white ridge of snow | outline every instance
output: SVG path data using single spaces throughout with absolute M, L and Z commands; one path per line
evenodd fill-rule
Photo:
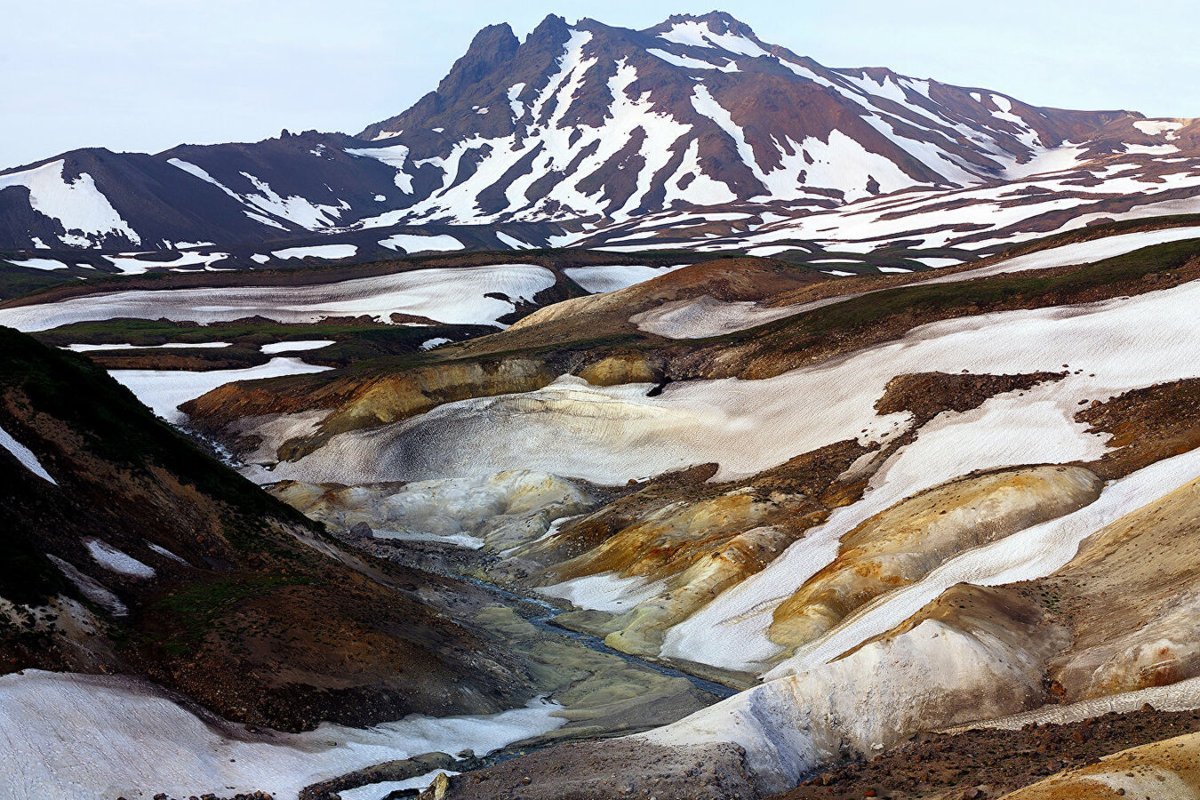
M 151 567 L 102 540 L 98 539 L 87 539 L 85 544 L 92 558 L 100 565 L 114 572 L 136 578 L 148 579 L 156 576 L 156 571 Z
M 666 302 L 658 306 L 636 314 L 630 319 L 640 330 L 673 339 L 698 339 L 722 335 L 754 327 L 796 314 L 802 309 L 798 306 L 763 307 L 752 301 L 720 301 L 706 294 L 697 298 Z
M 1146 231 L 1110 236 L 1056 247 L 1001 261 L 992 265 L 923 281 L 921 285 L 955 282 L 993 275 L 1031 270 L 1048 269 L 1090 263 L 1130 253 L 1148 246 L 1192 239 L 1200 239 L 1200 227 L 1181 227 Z
M 687 56 L 677 55 L 663 50 L 651 48 L 646 51 L 651 55 L 672 65 L 689 69 L 717 70 L 718 66 L 714 64 Z
M 15 266 L 26 268 L 50 271 L 50 270 L 69 269 L 71 265 L 59 260 L 42 258 L 20 259 L 4 259 L 9 263 Z
M 924 427 L 916 441 L 896 452 L 875 476 L 862 500 L 837 510 L 763 570 L 731 588 L 666 635 L 662 653 L 745 671 L 756 671 L 781 651 L 765 637 L 775 607 L 836 557 L 842 535 L 902 499 L 973 471 L 1019 465 L 1094 460 L 1105 452 L 1104 438 L 1089 434 L 1073 417 L 1081 400 L 1102 400 L 1129 390 L 1168 381 L 1200 377 L 1200 346 L 1188 339 L 1185 320 L 1190 301 L 1200 301 L 1200 284 L 1192 283 L 1170 290 L 1084 306 L 986 315 L 920 327 L 895 344 L 851 358 L 844 366 L 843 380 L 864 381 L 878 369 L 889 375 L 931 371 L 1007 374 L 1032 371 L 1057 371 L 1070 364 L 1071 376 L 1024 392 L 995 396 L 973 411 L 943 414 Z M 882 383 L 871 394 L 882 397 Z
M 1194 450 L 1150 465 L 1106 486 L 1098 500 L 1069 515 L 1027 528 L 993 543 L 977 547 L 949 560 L 918 582 L 887 593 L 819 639 L 803 647 L 764 676 L 769 679 L 807 670 L 829 661 L 870 638 L 893 629 L 958 582 L 984 586 L 997 586 L 1045 577 L 1069 563 L 1085 539 L 1125 515 L 1149 505 L 1200 476 L 1200 450 Z
M 58 557 L 48 553 L 47 558 L 60 570 L 67 579 L 71 581 L 85 598 L 104 608 L 114 616 L 119 617 L 128 615 L 128 609 L 116 595 L 94 579 L 79 570 L 73 565 Z M 0 781 L 3 781 L 3 767 L 0 767 Z M 3 709 L 0 709 L 0 717 L 3 717 Z
M 83 171 L 74 181 L 69 182 L 64 178 L 65 160 L 61 159 L 34 168 L 0 176 L 0 190 L 21 185 L 29 190 L 31 207 L 36 211 L 61 223 L 68 235 L 83 235 L 84 246 L 95 247 L 109 235 L 123 236 L 135 244 L 141 243 L 140 237 L 115 209 L 109 200 L 97 187 L 92 176 Z
M 165 548 L 152 542 L 146 541 L 147 546 L 153 551 L 165 557 L 184 565 L 189 564 L 186 560 L 176 554 Z
M 749 38 L 729 32 L 721 34 L 714 33 L 706 24 L 693 20 L 687 20 L 675 24 L 668 31 L 658 34 L 658 38 L 686 46 L 721 49 L 735 54 L 753 57 L 771 56 L 766 50 Z
M 661 593 L 664 587 L 663 582 L 649 582 L 641 576 L 623 577 L 611 572 L 590 575 L 535 589 L 537 593 L 544 596 L 565 599 L 578 608 L 618 613 L 629 610 Z
M 204 323 L 235 320 L 257 315 L 280 322 L 313 323 L 329 317 L 366 315 L 388 323 L 394 313 L 426 317 L 448 324 L 476 324 L 501 326 L 497 319 L 514 311 L 516 302 L 532 302 L 536 294 L 555 285 L 555 273 L 540 266 L 525 264 L 501 264 L 472 267 L 425 269 L 324 284 L 283 287 L 207 288 L 163 290 L 140 290 L 91 295 L 52 303 L 0 309 L 0 323 L 27 332 L 45 330 L 73 322 L 119 318 L 158 319 Z M 502 300 L 488 295 L 502 294 L 511 300 Z
M 31 450 L 19 442 L 1 426 L 0 429 L 0 446 L 12 455 L 29 471 L 54 485 L 58 485 L 56 480 L 48 473 Z
M 1098 697 L 1073 703 L 1050 705 L 1030 711 L 995 719 L 982 720 L 954 729 L 958 731 L 981 729 L 1019 730 L 1029 724 L 1068 724 L 1098 717 L 1111 713 L 1127 713 L 1139 710 L 1147 703 L 1158 711 L 1176 712 L 1200 709 L 1200 678 L 1191 678 L 1171 684 Z
M 379 241 L 380 245 L 386 248 L 406 253 L 455 251 L 464 249 L 464 245 L 456 238 L 447 234 L 431 235 L 424 235 L 402 234 L 397 233 Z
M 290 248 L 271 252 L 275 257 L 286 260 L 288 259 L 313 257 L 330 260 L 345 259 L 356 255 L 358 249 L 356 245 L 346 244 L 330 244 Z
M 524 82 L 519 82 L 508 89 L 507 94 L 507 98 L 509 102 L 514 122 L 518 121 L 524 116 L 524 105 L 518 98 L 523 91 L 526 85 Z
M 249 180 L 259 193 L 245 195 L 242 199 L 266 213 L 291 222 L 308 230 L 315 230 L 330 226 L 345 208 L 344 203 L 340 206 L 332 206 L 314 203 L 303 197 L 294 195 L 285 198 L 276 193 L 268 183 L 246 172 L 240 172 L 242 176 Z
M 282 800 L 295 800 L 302 787 L 374 764 L 436 751 L 456 753 L 469 748 L 482 755 L 560 727 L 567 720 L 554 714 L 562 707 L 536 697 L 528 706 L 488 716 L 431 717 L 416 715 L 363 730 L 325 723 L 310 733 L 252 732 L 243 726 L 194 713 L 178 704 L 166 691 L 150 683 L 130 678 L 26 670 L 0 677 L 0 729 L 5 730 L 6 758 L 0 769 L 0 795 L 9 800 L 80 800 L 84 798 L 130 796 L 149 789 L 183 797 L 212 793 L 224 795 L 262 790 Z
M 133 392 L 139 400 L 159 416 L 171 423 L 183 422 L 184 416 L 177 406 L 231 382 L 326 371 L 331 368 L 308 364 L 298 359 L 279 357 L 259 366 L 241 369 L 202 371 L 166 370 L 111 370 L 110 375 Z
M 228 347 L 233 344 L 229 342 L 218 341 L 214 342 L 191 343 L 179 342 L 166 343 L 159 345 L 139 345 L 126 343 L 114 344 L 68 344 L 65 349 L 78 352 L 156 349 L 215 349 Z
M 535 249 L 535 246 L 514 237 L 501 231 L 496 231 L 496 237 L 504 244 L 513 249 L 521 250 L 528 249 Z
M 1160 120 L 1143 120 L 1132 123 L 1134 127 L 1141 132 L 1148 135 L 1155 136 L 1167 134 L 1172 134 L 1180 130 L 1184 127 L 1184 123 L 1178 121 Z
M 405 145 L 398 144 L 387 147 L 373 148 L 345 149 L 346 153 L 352 156 L 373 158 L 393 167 L 396 171 L 394 182 L 401 191 L 408 195 L 413 193 L 412 176 L 405 172 L 404 168 L 411 150 Z
M 244 199 L 239 195 L 220 182 L 204 169 L 192 163 L 184 161 L 178 158 L 170 158 L 167 163 L 197 178 L 217 187 L 227 195 L 241 203 Z
M 444 774 L 450 777 L 461 773 L 439 769 L 409 779 L 397 781 L 386 781 L 365 785 L 351 789 L 342 790 L 337 794 L 343 800 L 385 800 L 390 794 L 401 790 L 412 789 L 423 790 L 429 787 L 439 775 Z
M 564 273 L 588 293 L 601 293 L 614 291 L 632 286 L 688 266 L 687 263 L 673 266 L 659 267 L 628 265 L 573 267 L 564 268 Z
M 296 340 L 272 343 L 263 345 L 259 350 L 265 354 L 276 354 L 286 352 L 290 352 L 307 351 L 319 349 L 335 344 L 335 340 Z

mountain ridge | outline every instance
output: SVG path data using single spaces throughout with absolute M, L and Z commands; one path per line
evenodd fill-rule
M 779 216 L 793 220 L 911 191 L 949 191 L 1001 185 L 1036 175 L 1070 170 L 1096 185 L 1086 166 L 1117 160 L 1142 169 L 1149 194 L 1167 167 L 1137 157 L 1175 152 L 1185 157 L 1200 153 L 1195 122 L 1151 121 L 1132 111 L 1078 111 L 1035 107 L 1001 92 L 907 77 L 883 67 L 831 68 L 762 39 L 729 13 L 677 15 L 642 31 L 549 15 L 521 41 L 506 23 L 484 27 L 434 90 L 401 113 L 368 126 L 356 135 L 310 131 L 249 143 L 176 146 L 153 155 L 84 148 L 0 172 L 0 252 L 178 250 L 209 246 L 233 264 L 277 243 L 347 242 L 359 259 L 391 252 L 421 252 L 428 239 L 390 246 L 375 233 L 402 232 L 424 237 L 475 225 L 491 228 L 456 240 L 459 247 L 505 249 L 540 246 L 617 244 L 622 237 L 611 230 L 651 214 L 701 212 L 709 222 L 744 206 L 772 216 L 748 223 L 750 228 L 769 225 Z

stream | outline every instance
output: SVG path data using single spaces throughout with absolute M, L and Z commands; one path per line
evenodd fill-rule
M 453 576 L 458 579 L 471 584 L 495 596 L 539 630 L 574 641 L 591 650 L 623 659 L 627 662 L 669 677 L 686 679 L 699 689 L 720 699 L 726 698 L 736 694 L 738 690 L 653 661 L 616 650 L 606 645 L 601 637 L 572 630 L 556 624 L 553 620 L 567 610 L 541 599 L 521 595 L 479 579 L 463 576 Z

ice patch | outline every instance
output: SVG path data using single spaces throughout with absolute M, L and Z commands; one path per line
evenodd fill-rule
M 52 303 L 0 309 L 0 323 L 26 332 L 46 330 L 73 322 L 119 318 L 158 319 L 204 323 L 235 320 L 258 315 L 278 322 L 313 323 L 329 317 L 368 316 L 390 323 L 393 313 L 425 317 L 448 324 L 499 325 L 498 319 L 514 311 L 518 302 L 532 303 L 536 294 L 555 285 L 555 274 L 540 266 L 525 264 L 501 264 L 476 267 L 424 269 L 325 284 L 284 287 L 208 288 L 164 290 L 142 290 L 91 295 Z
M 4 428 L 0 427 L 0 446 L 12 455 L 29 471 L 54 485 L 58 485 L 54 478 L 46 471 L 33 452 L 10 435 Z
M 280 251 L 273 251 L 273 255 L 277 258 L 283 259 L 304 258 L 313 257 L 322 259 L 333 260 L 349 258 L 357 254 L 357 246 L 348 244 L 330 244 L 313 246 L 288 248 Z
M 86 246 L 98 246 L 107 236 L 123 236 L 135 245 L 141 242 L 140 237 L 120 215 L 108 199 L 97 187 L 93 178 L 85 171 L 69 183 L 64 176 L 65 160 L 60 159 L 28 170 L 0 175 L 0 190 L 20 186 L 29 189 L 31 207 L 36 211 L 61 223 L 67 234 L 76 237 L 82 236 Z
M 210 793 L 222 796 L 259 791 L 294 800 L 304 786 L 372 765 L 435 751 L 457 753 L 470 748 L 480 756 L 560 727 L 567 720 L 554 714 L 562 707 L 537 698 L 526 707 L 488 716 L 431 717 L 415 715 L 362 730 L 325 723 L 312 732 L 293 734 L 249 730 L 240 725 L 194 715 L 157 686 L 132 679 L 27 670 L 0 677 L 0 727 L 5 731 L 6 757 L 0 771 L 0 795 L 10 800 L 78 800 L 82 798 L 132 796 L 153 790 L 182 798 Z
M 535 589 L 537 593 L 544 596 L 565 599 L 578 608 L 617 613 L 627 611 L 661 593 L 665 586 L 660 582 L 649 582 L 641 576 L 623 577 L 611 572 L 590 575 Z
M 571 267 L 564 269 L 564 273 L 588 293 L 601 293 L 614 291 L 632 286 L 688 266 L 686 264 L 664 267 L 657 267 L 626 265 Z
M 443 234 L 435 235 L 395 234 L 378 242 L 380 245 L 391 250 L 407 253 L 455 251 L 464 249 L 464 245 L 455 237 Z
M 84 542 L 92 557 L 98 564 L 111 571 L 132 577 L 146 579 L 155 577 L 156 571 L 149 566 L 107 543 L 98 539 L 88 539 Z
M 139 400 L 159 416 L 171 423 L 183 422 L 185 414 L 178 410 L 178 406 L 230 382 L 326 371 L 329 367 L 311 365 L 297 359 L 280 357 L 273 359 L 264 365 L 243 369 L 204 371 L 162 370 L 112 370 L 109 375 L 133 392 Z
M 319 349 L 335 344 L 335 340 L 301 340 L 299 341 L 288 341 L 266 344 L 261 347 L 261 352 L 265 354 L 276 354 L 286 352 L 292 352 L 307 351 Z

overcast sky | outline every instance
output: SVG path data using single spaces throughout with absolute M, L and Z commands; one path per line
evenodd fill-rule
M 571 20 L 590 16 L 612 25 L 643 29 L 675 13 L 701 13 L 720 6 L 717 0 L 523 0 L 519 3 L 495 0 L 129 0 L 0 0 L 5 37 L 0 59 L 0 167 L 26 163 L 77 147 L 96 145 L 118 150 L 158 151 L 182 142 L 251 141 L 278 134 L 280 128 L 354 131 L 399 112 L 435 86 L 481 26 L 507 20 L 522 37 L 549 12 Z M 908 75 L 1000 90 L 1037 105 L 1092 109 L 1129 108 L 1154 116 L 1200 116 L 1200 47 L 1200 10 L 1192 0 L 1161 0 L 1151 3 L 1122 0 L 1010 0 L 986 4 L 947 0 L 736 0 L 725 0 L 723 8 L 752 26 L 762 39 L 813 57 L 828 66 L 887 66 Z

